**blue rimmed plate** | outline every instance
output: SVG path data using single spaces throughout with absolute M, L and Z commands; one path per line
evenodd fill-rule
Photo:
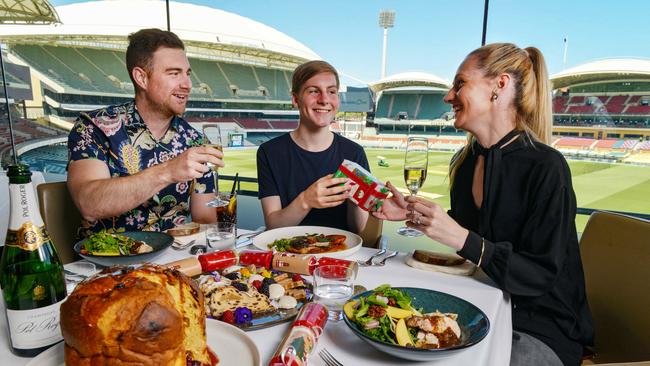
M 422 308 L 424 313 L 429 313 L 437 310 L 444 313 L 458 313 L 457 321 L 461 329 L 461 339 L 459 344 L 451 347 L 434 349 L 422 349 L 402 346 L 386 342 L 375 340 L 369 337 L 353 322 L 344 315 L 345 324 L 360 338 L 378 350 L 396 357 L 409 360 L 420 361 L 434 360 L 451 356 L 477 344 L 488 334 L 490 327 L 489 319 L 479 308 L 465 300 L 449 294 L 433 290 L 405 287 L 395 287 L 412 297 L 412 306 L 417 309 Z M 370 296 L 373 291 L 368 291 L 355 296 L 351 300 Z
M 115 233 L 138 241 L 142 241 L 149 245 L 153 248 L 153 252 L 130 255 L 110 256 L 105 256 L 80 253 L 80 249 L 87 239 L 82 240 L 76 243 L 74 247 L 74 251 L 83 258 L 91 262 L 93 262 L 102 266 L 127 265 L 146 262 L 150 262 L 159 255 L 172 244 L 174 240 L 172 236 L 161 232 L 143 231 L 131 231 L 129 232 Z

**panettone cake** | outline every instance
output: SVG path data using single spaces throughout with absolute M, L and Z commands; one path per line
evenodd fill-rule
M 65 362 L 67 366 L 86 365 L 124 365 L 215 366 L 219 360 L 208 349 L 206 341 L 204 298 L 192 280 L 176 270 L 152 265 L 144 265 L 139 267 L 117 267 L 109 268 L 79 284 L 61 306 L 61 328 L 65 343 Z

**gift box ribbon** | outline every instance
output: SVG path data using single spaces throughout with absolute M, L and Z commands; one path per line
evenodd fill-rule
M 363 206 L 373 193 L 368 194 L 364 191 L 370 191 L 376 193 L 373 195 L 381 199 L 385 199 L 388 195 L 375 189 L 378 185 L 377 182 L 372 182 L 372 184 L 368 185 L 366 183 L 362 178 L 355 174 L 353 172 L 343 165 L 342 164 L 339 168 L 348 178 L 355 182 L 360 187 L 369 187 L 363 190 L 359 189 L 355 192 L 354 198 L 358 201 L 358 206 Z

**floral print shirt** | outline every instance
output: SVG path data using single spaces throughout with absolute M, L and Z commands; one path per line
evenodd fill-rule
M 121 177 L 135 174 L 145 169 L 172 159 L 187 149 L 202 144 L 202 135 L 180 117 L 174 117 L 167 131 L 161 139 L 156 140 L 140 116 L 133 101 L 125 104 L 111 106 L 80 115 L 70 133 L 68 140 L 69 162 L 85 159 L 96 159 L 106 163 L 112 177 Z M 198 193 L 214 193 L 217 188 L 217 176 L 211 170 L 202 177 L 193 181 L 181 182 L 169 185 L 142 204 L 121 215 L 91 222 L 84 220 L 79 231 L 81 238 L 102 230 L 110 232 L 137 231 L 143 230 L 154 231 L 162 231 L 183 223 L 190 213 L 190 198 L 192 191 Z M 97 197 L 103 200 L 114 200 L 120 197 Z

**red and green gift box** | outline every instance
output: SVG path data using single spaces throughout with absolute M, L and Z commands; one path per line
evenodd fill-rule
M 350 195 L 350 200 L 364 210 L 372 212 L 378 211 L 382 204 L 384 199 L 387 198 L 389 192 L 388 188 L 363 167 L 356 163 L 345 159 L 334 174 L 335 178 L 343 177 L 350 179 L 351 188 Z

